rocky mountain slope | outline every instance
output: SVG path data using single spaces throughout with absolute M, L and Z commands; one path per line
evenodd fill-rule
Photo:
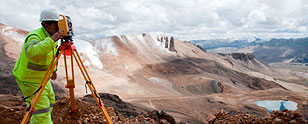
M 7 55 L 12 53 L 6 51 L 9 47 L 8 48 L 7 44 L 10 44 L 10 47 L 12 47 L 16 46 L 16 48 L 20 48 L 18 44 L 14 39 L 6 37 L 8 36 L 15 37 L 11 32 L 17 32 L 16 30 L 8 28 L 4 25 L 0 23 L 0 27 L 1 31 L 0 36 L 0 59 L 1 57 L 0 66 L 0 72 L 1 70 L 0 77 L 0 81 L 1 81 L 0 85 L 1 89 L 0 90 L 0 94 L 18 94 L 22 93 L 18 90 L 18 86 L 15 84 L 15 80 L 11 72 L 14 67 L 15 63 L 16 60 L 15 60 Z M 27 33 L 26 31 L 18 30 L 19 34 L 22 35 L 26 35 Z
M 124 101 L 142 109 L 150 111 L 152 110 L 163 111 L 175 117 L 176 122 L 184 121 L 194 123 L 204 123 L 209 114 L 213 114 L 223 110 L 228 111 L 239 110 L 253 114 L 263 118 L 266 114 L 261 107 L 256 106 L 253 102 L 258 100 L 269 99 L 277 100 L 281 99 L 292 100 L 298 103 L 298 112 L 303 113 L 307 112 L 304 108 L 303 102 L 307 100 L 307 88 L 303 87 L 299 90 L 285 88 L 291 83 L 287 82 L 282 83 L 275 78 L 280 77 L 284 77 L 283 73 L 273 69 L 259 61 L 253 55 L 241 54 L 215 54 L 205 52 L 193 43 L 180 41 L 170 36 L 154 33 L 147 34 L 114 36 L 102 39 L 92 39 L 86 40 L 78 39 L 74 39 L 74 43 L 86 66 L 96 89 L 100 92 L 116 94 Z M 13 85 L 3 89 L 2 87 L 0 92 L 13 94 L 13 90 L 17 95 L 19 91 L 10 72 L 19 54 L 26 32 L 19 29 L 13 28 L 5 25 L 1 25 L 0 33 L 2 40 L 0 40 L 2 52 L 4 58 L 0 60 L 3 65 L 12 65 L 5 67 L 1 67 L 1 72 L 7 80 L 1 80 L 0 85 Z M 66 86 L 63 58 L 62 56 L 58 66 L 58 78 L 53 84 L 58 100 L 67 95 L 67 89 L 63 88 Z M 75 66 L 75 97 L 77 98 L 86 96 L 85 82 L 78 68 Z

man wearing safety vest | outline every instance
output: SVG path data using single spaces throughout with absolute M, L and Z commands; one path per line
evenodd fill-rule
M 51 62 L 57 51 L 58 40 L 62 38 L 62 34 L 58 30 L 58 22 L 61 18 L 56 10 L 52 9 L 46 9 L 41 12 L 40 16 L 40 20 L 42 27 L 35 30 L 29 33 L 25 39 L 20 55 L 16 63 L 12 74 L 16 77 L 16 81 L 24 96 L 27 106 L 30 106 L 30 101 L 31 103 L 33 97 L 33 93 L 38 90 L 38 88 Z M 48 81 L 36 105 L 31 117 L 30 122 L 32 124 L 52 124 L 51 115 L 52 110 L 55 102 L 55 95 L 50 81 Z M 51 78 L 53 80 L 55 80 L 57 76 L 55 70 Z

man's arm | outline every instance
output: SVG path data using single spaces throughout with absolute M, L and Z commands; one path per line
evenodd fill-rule
M 38 36 L 37 36 L 34 35 L 29 37 L 27 42 L 25 44 L 25 52 L 28 58 L 34 60 L 39 60 L 46 59 L 46 58 L 48 54 L 49 53 L 54 50 L 55 45 L 56 46 L 54 42 L 50 37 L 46 37 L 45 39 L 40 42 L 38 41 L 40 40 Z

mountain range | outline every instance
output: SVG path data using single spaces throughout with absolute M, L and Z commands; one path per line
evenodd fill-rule
M 137 35 L 122 35 L 112 36 L 101 39 L 74 39 L 74 43 L 81 58 L 87 69 L 95 87 L 101 93 L 110 93 L 115 94 L 126 102 L 145 109 L 163 111 L 175 117 L 175 122 L 205 123 L 211 114 L 221 111 L 233 112 L 237 110 L 247 112 L 260 117 L 265 117 L 267 112 L 253 103 L 258 100 L 277 99 L 291 100 L 298 103 L 299 113 L 307 113 L 305 101 L 308 101 L 308 88 L 288 81 L 288 79 L 295 79 L 298 78 L 274 69 L 260 61 L 253 54 L 237 53 L 211 53 L 207 52 L 191 42 L 178 40 L 172 36 L 156 33 L 144 33 Z M 11 73 L 21 49 L 24 39 L 28 32 L 24 30 L 0 24 L 0 53 L 1 57 L 0 80 L 0 93 L 3 94 L 22 95 L 21 94 Z M 57 100 L 69 94 L 65 87 L 66 81 L 63 59 L 62 56 L 59 61 L 58 70 L 58 76 L 57 80 L 52 82 L 56 93 Z M 74 67 L 75 73 L 75 97 L 82 98 L 89 94 L 86 91 L 84 78 L 77 67 Z
M 283 39 L 285 38 L 277 39 L 263 40 L 259 38 L 256 38 L 252 40 L 235 40 L 227 42 L 225 41 L 227 40 L 193 40 L 193 42 L 199 45 L 203 48 L 210 52 L 221 53 L 230 53 L 235 52 L 250 53 L 254 55 L 258 59 L 266 63 L 281 62 L 305 63 L 308 63 L 308 57 L 307 53 L 308 47 L 308 37 L 306 38 L 299 38 Z

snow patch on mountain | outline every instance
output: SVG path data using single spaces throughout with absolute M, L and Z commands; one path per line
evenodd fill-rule
M 157 46 L 159 46 L 157 47 L 165 52 L 170 53 L 176 53 L 173 51 L 169 51 L 170 46 L 171 46 L 170 44 L 171 36 L 166 35 L 159 32 L 150 32 L 149 34 L 153 41 L 154 41 L 153 43 Z M 166 40 L 168 39 L 168 47 L 166 49 L 165 46 Z M 163 41 L 158 41 L 162 39 L 163 39 Z M 166 39 L 163 38 L 167 38 L 167 39 Z
M 74 43 L 78 52 L 84 54 L 82 55 L 87 55 L 87 56 L 89 59 L 90 60 L 84 59 L 86 57 L 81 56 L 83 59 L 83 63 L 84 61 L 85 66 L 90 66 L 92 64 L 99 69 L 102 70 L 103 68 L 102 62 L 100 61 L 98 53 L 96 51 L 94 46 L 88 42 L 83 40 L 77 39 L 76 40 L 75 38 Z
M 126 44 L 126 42 L 130 43 L 135 48 L 132 48 L 136 50 L 137 51 L 141 51 L 149 49 L 154 49 L 160 52 L 161 53 L 176 53 L 172 51 L 169 51 L 170 46 L 170 41 L 171 37 L 169 36 L 158 33 L 152 33 L 154 32 L 146 34 L 145 33 L 138 35 L 122 35 L 120 39 Z M 166 42 L 168 42 L 167 44 L 168 47 L 166 48 Z M 163 38 L 163 41 L 161 41 L 161 38 Z M 126 39 L 123 38 L 125 37 Z M 168 38 L 168 41 L 167 40 Z
M 116 35 L 120 40 L 121 42 L 127 45 L 127 41 L 124 39 L 123 38 L 127 36 L 125 35 Z
M 116 44 L 114 42 L 111 37 L 103 39 L 95 40 L 92 42 L 99 51 L 99 54 L 110 54 L 114 56 L 118 56 L 119 55 L 118 53 Z
M 4 34 L 6 36 L 11 38 L 19 43 L 23 43 L 26 36 L 27 35 L 21 34 L 13 30 L 11 30 L 15 28 L 11 27 L 8 26 L 4 28 L 3 27 L 2 31 Z

